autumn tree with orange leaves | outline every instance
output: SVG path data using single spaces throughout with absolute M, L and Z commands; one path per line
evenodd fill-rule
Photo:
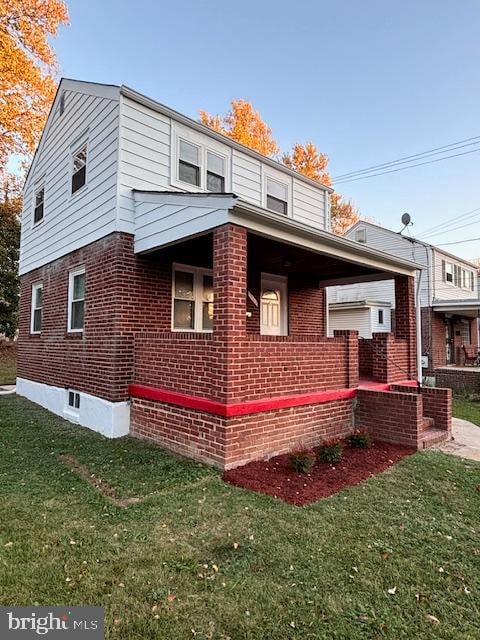
M 278 155 L 279 149 L 271 130 L 251 104 L 244 100 L 232 100 L 230 109 L 225 116 L 211 115 L 204 111 L 200 111 L 200 121 L 211 128 L 264 155 L 270 157 Z M 282 155 L 280 159 L 286 166 L 302 174 L 327 186 L 331 186 L 332 181 L 327 169 L 328 163 L 328 156 L 319 152 L 315 144 L 308 142 L 304 144 L 295 143 L 291 151 Z M 359 213 L 351 201 L 345 201 L 338 193 L 332 193 L 330 198 L 331 224 L 331 230 L 338 235 L 343 235 L 353 224 L 359 220 Z
M 13 154 L 26 158 L 32 154 L 37 144 L 56 90 L 56 78 L 57 68 L 56 57 L 48 38 L 56 35 L 60 25 L 68 23 L 68 11 L 65 3 L 61 0 L 0 0 L 0 172 L 5 180 L 6 163 Z
M 200 121 L 211 128 L 252 149 L 253 149 L 266 156 L 272 156 L 277 154 L 279 150 L 277 144 L 273 138 L 271 130 L 263 120 L 259 112 L 255 111 L 252 104 L 242 99 L 231 101 L 230 109 L 224 117 L 217 115 L 213 116 L 202 110 L 200 112 Z

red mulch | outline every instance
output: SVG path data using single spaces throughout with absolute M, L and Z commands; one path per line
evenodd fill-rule
M 342 461 L 332 464 L 317 461 L 311 471 L 306 474 L 297 473 L 290 468 L 288 454 L 278 456 L 265 461 L 255 461 L 243 466 L 225 472 L 222 479 L 233 485 L 273 496 L 295 505 L 304 505 L 332 495 L 347 487 L 355 485 L 385 470 L 403 458 L 415 452 L 412 448 L 403 446 L 378 442 L 374 442 L 370 448 L 363 449 L 344 446 Z

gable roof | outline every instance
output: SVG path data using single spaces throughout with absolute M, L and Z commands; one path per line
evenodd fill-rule
M 400 232 L 396 232 L 388 228 L 370 222 L 365 220 L 359 220 L 347 230 L 346 235 L 360 226 L 366 226 L 380 230 L 394 236 L 405 240 L 411 243 L 416 243 L 440 253 L 458 262 L 461 262 L 468 265 L 477 271 L 477 267 L 475 264 L 468 260 L 451 253 L 437 246 L 421 240 L 413 236 L 405 236 Z

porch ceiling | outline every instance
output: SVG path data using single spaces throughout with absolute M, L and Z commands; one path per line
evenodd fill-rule
M 250 269 L 281 275 L 297 276 L 301 278 L 306 278 L 313 283 L 322 287 L 334 285 L 368 281 L 391 279 L 395 274 L 364 265 L 352 263 L 344 259 L 333 257 L 296 246 L 280 242 L 251 233 L 248 235 L 248 260 Z

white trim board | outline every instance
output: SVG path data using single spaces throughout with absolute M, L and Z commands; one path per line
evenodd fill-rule
M 16 393 L 40 405 L 58 416 L 102 434 L 108 438 L 116 438 L 128 435 L 130 426 L 130 405 L 128 401 L 114 403 L 92 395 L 80 392 L 80 408 L 77 416 L 69 412 L 66 397 L 67 389 L 36 382 L 22 378 L 17 378 L 16 385 Z

